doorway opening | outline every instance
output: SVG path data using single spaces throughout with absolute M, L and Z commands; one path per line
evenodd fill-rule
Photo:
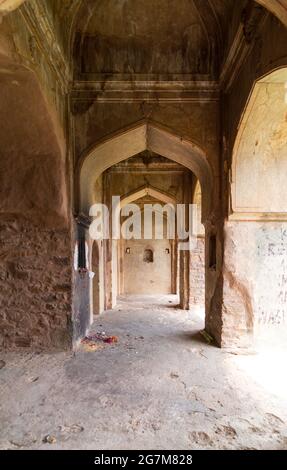
M 90 312 L 79 312 L 80 316 L 88 315 L 91 323 L 94 316 L 115 308 L 122 296 L 175 296 L 165 302 L 170 306 L 175 304 L 184 310 L 191 310 L 193 314 L 200 313 L 204 320 L 205 288 L 206 271 L 205 266 L 205 231 L 203 223 L 211 210 L 212 177 L 210 168 L 203 152 L 193 144 L 175 136 L 168 131 L 147 123 L 142 123 L 137 126 L 121 133 L 96 146 L 81 162 L 79 169 L 79 212 L 84 216 L 77 222 L 85 225 L 86 239 L 88 246 L 88 265 L 87 274 L 90 278 Z M 105 206 L 99 218 L 102 222 L 108 222 L 108 227 L 96 241 L 90 232 L 96 218 L 98 205 Z M 114 212 L 119 214 L 119 236 L 113 235 Z

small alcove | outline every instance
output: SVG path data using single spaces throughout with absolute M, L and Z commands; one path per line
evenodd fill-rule
M 146 263 L 153 263 L 154 261 L 154 255 L 153 250 L 149 249 L 145 249 L 144 252 L 143 261 Z

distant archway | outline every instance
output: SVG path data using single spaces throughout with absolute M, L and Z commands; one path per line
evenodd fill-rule
M 176 199 L 173 197 L 148 185 L 147 185 L 143 187 L 142 187 L 123 197 L 120 202 L 121 207 L 125 207 L 124 206 L 133 202 L 141 198 L 146 196 L 150 196 L 166 204 L 176 204 Z
M 144 204 L 147 202 L 152 205 L 155 218 L 153 221 L 152 237 L 147 240 L 129 240 L 121 239 L 120 243 L 119 258 L 122 270 L 119 274 L 119 294 L 129 295 L 134 294 L 178 294 L 177 288 L 178 282 L 178 247 L 177 239 L 169 239 L 169 235 L 173 229 L 171 226 L 169 231 L 169 223 L 176 222 L 176 198 L 153 187 L 146 185 L 122 197 L 120 203 L 122 209 L 130 204 L 138 202 L 142 215 L 142 223 L 144 215 Z M 154 238 L 158 220 L 160 225 L 163 217 L 163 222 L 162 229 L 163 239 L 158 239 Z M 164 206 L 171 206 L 174 217 L 169 215 L 160 209 Z

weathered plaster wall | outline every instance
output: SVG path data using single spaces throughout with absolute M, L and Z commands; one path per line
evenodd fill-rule
M 0 259 L 1 281 L 0 295 L 1 305 L 0 315 L 1 347 L 9 348 L 28 347 L 35 349 L 69 348 L 72 343 L 71 323 L 72 319 L 72 300 L 71 233 L 69 213 L 66 156 L 66 147 L 62 129 L 53 111 L 43 95 L 38 82 L 33 72 L 1 56 L 0 63 L 0 80 L 1 84 L 0 105 L 0 162 L 0 202 L 1 254 Z
M 66 95 L 68 90 L 69 68 L 67 61 L 62 48 L 59 44 L 57 36 L 53 24 L 46 15 L 45 5 L 43 11 L 43 3 L 39 6 L 36 1 L 31 2 L 27 1 L 22 6 L 12 13 L 4 17 L 1 24 L 0 33 L 0 53 L 2 54 L 12 62 L 33 71 L 38 80 L 44 95 L 50 106 L 50 112 L 55 115 L 55 119 L 59 122 L 64 133 L 67 128 L 67 102 Z
M 282 213 L 286 211 L 287 203 L 286 177 L 287 165 L 286 143 L 287 139 L 287 123 L 286 119 L 287 109 L 286 91 L 287 75 L 287 70 L 284 78 L 278 83 L 261 83 L 256 86 L 249 105 L 246 111 L 247 116 L 241 126 L 237 144 L 234 150 L 232 178 L 232 211 L 237 212 L 249 212 Z
M 124 289 L 125 294 L 171 294 L 171 246 L 169 240 L 126 240 L 124 245 L 123 256 L 123 267 Z M 150 263 L 144 262 L 144 255 L 145 249 L 150 249 L 153 253 L 153 262 Z M 126 248 L 130 248 L 130 254 L 126 253 Z M 169 253 L 165 252 L 169 249 Z
M 223 275 L 224 279 L 223 298 L 223 346 L 236 345 L 248 345 L 253 338 L 253 334 L 258 327 L 271 325 L 286 326 L 287 310 L 287 291 L 286 258 L 287 224 L 280 222 L 228 222 L 225 227 L 225 247 Z
M 8 61 L 0 59 L 1 101 L 1 150 L 1 192 L 0 213 L 19 213 L 52 226 L 68 226 L 68 204 L 67 195 L 65 141 L 59 125 L 51 118 L 50 109 L 47 104 L 34 74 L 30 71 Z

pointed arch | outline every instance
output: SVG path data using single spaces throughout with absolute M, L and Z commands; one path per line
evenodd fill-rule
M 139 188 L 125 196 L 122 197 L 120 203 L 122 208 L 123 207 L 143 197 L 148 196 L 152 197 L 166 204 L 175 204 L 177 200 L 173 197 L 151 186 L 147 185 L 144 186 L 140 188 Z
M 228 218 L 238 220 L 287 220 L 286 209 L 287 195 L 284 181 L 287 165 L 286 150 L 285 152 L 287 129 L 286 121 L 287 103 L 286 99 L 287 67 L 272 72 L 257 81 L 252 89 L 240 122 L 238 131 L 233 150 L 231 182 L 230 214 Z
M 168 129 L 160 127 L 154 123 L 148 122 L 141 122 L 132 127 L 128 128 L 112 135 L 104 141 L 97 144 L 88 152 L 83 156 L 79 163 L 77 171 L 78 190 L 77 199 L 79 211 L 88 215 L 90 206 L 94 203 L 94 184 L 101 174 L 110 167 L 118 163 L 146 150 L 152 151 L 185 167 L 194 173 L 200 182 L 203 194 L 203 219 L 207 217 L 210 212 L 213 190 L 213 180 L 212 171 L 205 154 L 201 148 L 192 142 L 177 135 Z

